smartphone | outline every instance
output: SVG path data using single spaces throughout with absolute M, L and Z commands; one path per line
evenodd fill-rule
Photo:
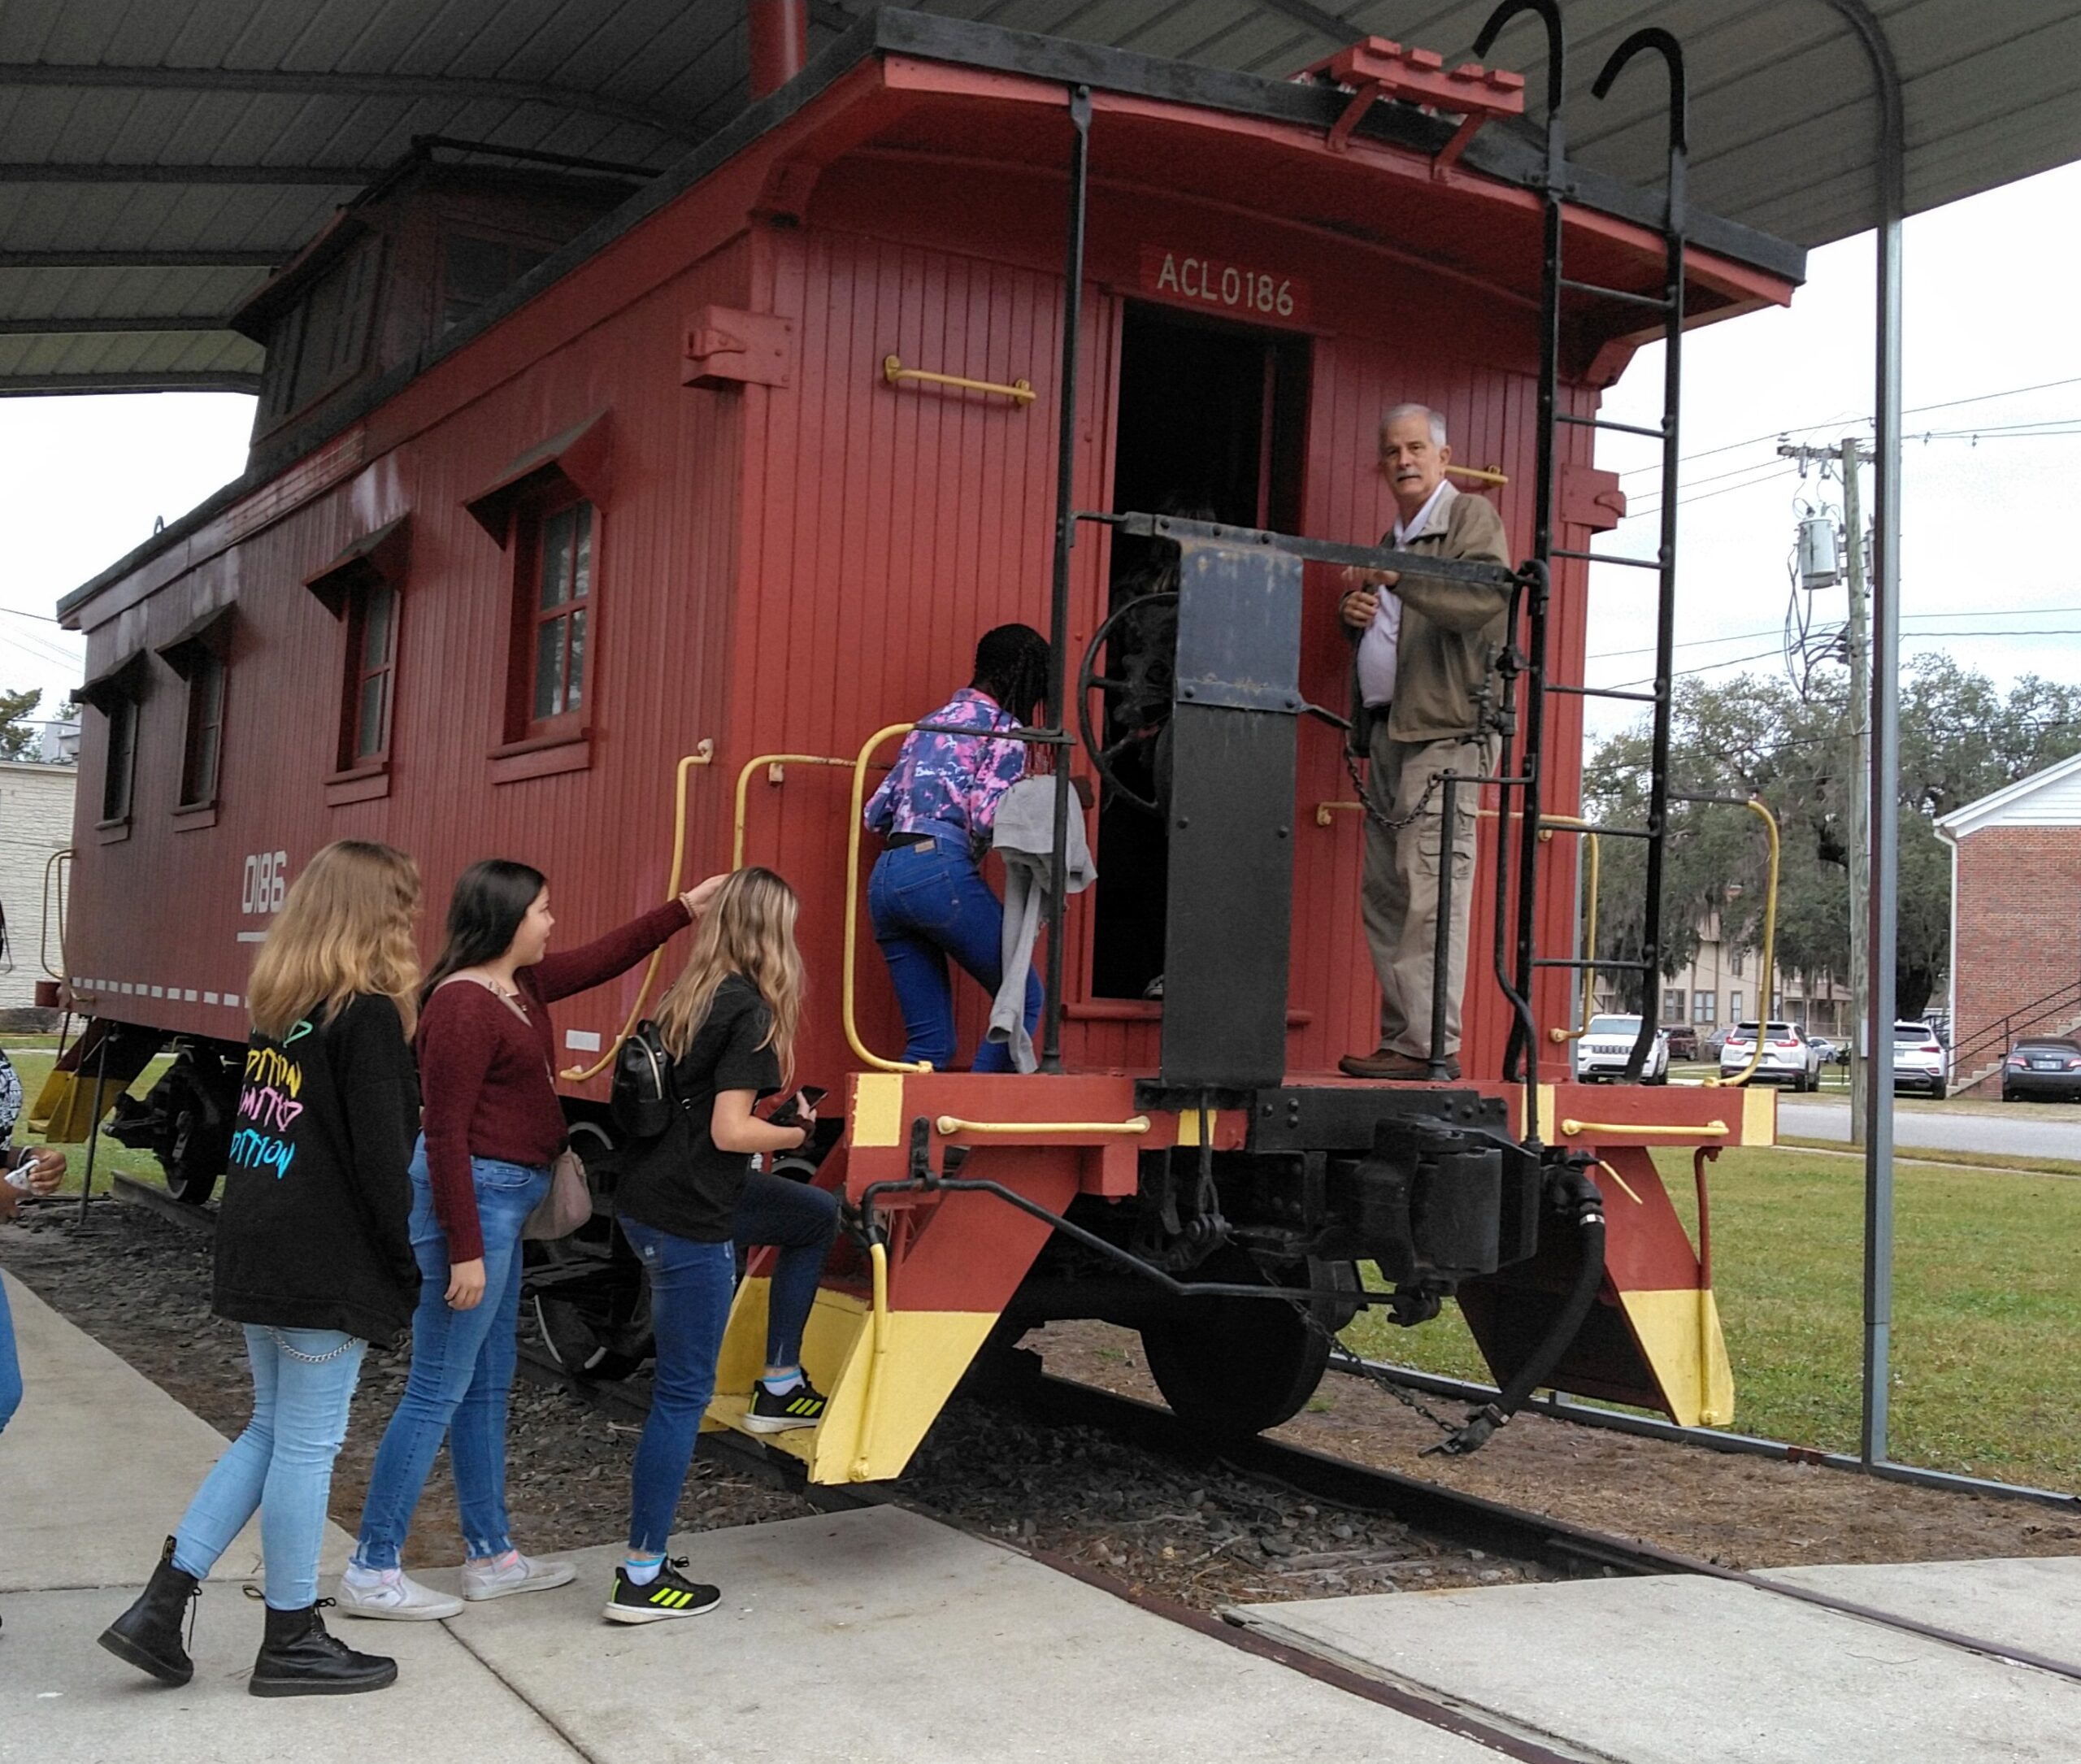
M 800 1124 L 800 1107 L 804 1105 L 813 1110 L 829 1093 L 826 1088 L 812 1085 L 803 1085 L 767 1118 L 771 1124 L 784 1127 Z

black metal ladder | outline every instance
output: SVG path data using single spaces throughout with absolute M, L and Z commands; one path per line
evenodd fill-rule
M 1643 50 L 1658 54 L 1668 69 L 1669 99 L 1663 289 L 1656 296 L 1567 277 L 1563 265 L 1563 213 L 1569 193 L 1564 122 L 1565 39 L 1557 0 L 1503 0 L 1475 41 L 1474 54 L 1484 57 L 1506 23 L 1525 10 L 1539 15 L 1548 36 L 1543 256 L 1534 546 L 1525 616 L 1527 683 L 1520 762 L 1502 770 L 1514 776 L 1522 796 L 1517 827 L 1514 971 L 1506 971 L 1504 931 L 1510 881 L 1511 832 L 1507 800 L 1497 818 L 1494 958 L 1497 981 L 1514 1012 L 1502 1070 L 1507 1080 L 1523 1082 L 1527 1138 L 1537 1120 L 1537 1028 L 1531 1002 L 1536 972 L 1544 968 L 1637 971 L 1642 977 L 1641 1024 L 1624 1075 L 1637 1081 L 1657 1032 L 1654 979 L 1660 968 L 1662 880 L 1668 821 L 1682 328 L 1684 301 L 1688 102 L 1682 46 L 1666 29 L 1649 26 L 1630 34 L 1610 56 L 1592 89 L 1601 101 L 1626 65 Z M 1546 696 L 1549 693 L 1649 703 L 1653 709 L 1649 801 L 1645 828 L 1598 827 L 1598 832 L 1644 840 L 1647 854 L 1643 933 L 1639 958 L 1596 961 L 1594 950 L 1576 958 L 1543 958 L 1537 955 L 1536 906 Z M 1655 570 L 1658 580 L 1654 681 L 1649 693 L 1546 681 L 1547 628 L 1552 569 L 1556 558 Z M 1559 428 L 1565 424 L 1658 439 L 1662 445 L 1659 545 L 1652 561 L 1554 545 Z M 1666 345 L 1662 419 L 1653 427 L 1562 412 L 1558 404 L 1562 302 L 1570 294 L 1622 302 L 1662 314 Z M 1514 657 L 1506 664 L 1504 709 L 1507 724 Z M 1510 626 L 1514 642 L 1518 610 L 1514 606 Z

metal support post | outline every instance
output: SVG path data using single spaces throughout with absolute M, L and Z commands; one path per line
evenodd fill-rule
M 1865 1113 L 1872 1061 L 1881 1050 L 1864 1045 L 1863 1016 L 1870 992 L 1870 960 L 1866 919 L 1870 897 L 1869 792 L 1872 776 L 1870 754 L 1870 645 L 1860 472 L 1863 454 L 1857 440 L 1845 437 L 1841 445 L 1841 468 L 1844 477 L 1849 602 L 1846 635 L 1849 672 L 1849 710 L 1854 736 L 1855 767 L 1849 854 L 1850 905 L 1850 987 L 1857 1020 L 1853 1030 L 1849 1067 L 1852 1143 L 1861 1145 L 1866 1141 Z M 1890 1045 L 1883 1057 L 1890 1062 Z
M 87 1160 L 82 1176 L 80 1196 L 76 1223 L 83 1226 L 86 1221 L 92 1191 L 105 1098 L 105 1086 L 108 1048 L 115 1036 L 105 1032 L 96 1051 L 96 1067 L 93 1096 L 93 1110 L 90 1123 Z
M 1058 735 L 1067 730 L 1071 557 L 1077 521 L 1074 500 L 1078 385 L 1085 241 L 1091 93 L 1088 86 L 1077 85 L 1070 93 L 1069 117 L 1074 131 L 1070 168 L 1061 364 L 1058 386 L 1058 419 L 1056 521 L 1049 634 L 1051 654 L 1047 707 L 1049 726 Z M 1040 1068 L 1046 1072 L 1061 1071 L 1064 924 L 1067 894 L 1066 845 L 1071 792 L 1071 749 L 1066 743 L 1056 748 L 1051 868 L 1046 906 L 1047 948 Z

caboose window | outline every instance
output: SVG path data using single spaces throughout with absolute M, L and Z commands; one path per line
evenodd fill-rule
M 101 817 L 104 824 L 127 819 L 131 810 L 139 706 L 132 697 L 112 696 L 105 704 L 108 728 Z
M 522 654 L 526 658 L 526 733 L 547 733 L 580 715 L 584 703 L 593 559 L 593 506 L 581 501 L 519 516 L 532 531 L 532 544 L 523 554 L 521 580 L 527 593 Z
M 188 681 L 186 728 L 180 806 L 200 806 L 213 802 L 217 796 L 224 704 L 226 671 L 224 661 L 215 654 L 199 654 L 191 665 Z
M 396 588 L 386 580 L 367 580 L 354 594 L 350 605 L 345 710 L 340 764 L 341 771 L 381 763 L 389 755 L 397 641 L 398 597 Z

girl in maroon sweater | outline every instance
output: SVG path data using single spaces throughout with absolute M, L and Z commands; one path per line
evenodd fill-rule
M 467 1559 L 462 1572 L 463 1598 L 478 1601 L 563 1584 L 575 1572 L 569 1564 L 533 1562 L 512 1547 L 505 1499 L 506 1404 L 515 1366 L 523 1225 L 550 1188 L 550 1167 L 566 1141 L 566 1123 L 554 1089 L 550 1003 L 619 976 L 696 918 L 721 881 L 717 878 L 576 951 L 546 954 L 553 920 L 545 879 L 530 866 L 494 858 L 475 865 L 458 880 L 449 914 L 446 945 L 428 976 L 415 1041 L 423 1097 L 422 1128 L 411 1168 L 415 1196 L 410 1234 L 421 1279 L 408 1384 L 374 1460 L 355 1555 L 343 1579 L 338 1607 L 348 1615 L 432 1621 L 459 1613 L 463 1601 L 417 1584 L 402 1573 L 400 1550 L 441 1438 L 449 1437 Z

